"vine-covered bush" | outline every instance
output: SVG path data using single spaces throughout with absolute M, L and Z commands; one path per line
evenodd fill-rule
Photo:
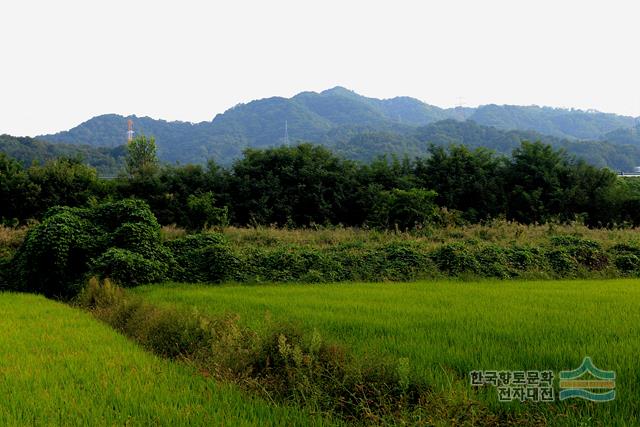
M 161 281 L 167 277 L 168 268 L 167 264 L 157 260 L 145 257 L 141 254 L 126 249 L 114 248 L 110 248 L 92 263 L 91 268 L 92 273 L 96 274 L 102 278 L 109 278 L 125 287 L 148 283 Z
M 175 280 L 191 282 L 218 282 L 235 277 L 239 266 L 239 261 L 222 234 L 215 233 L 191 234 L 165 243 L 175 259 L 176 265 L 171 276 Z
M 481 268 L 476 258 L 470 249 L 469 244 L 457 243 L 445 244 L 436 249 L 431 255 L 431 257 L 440 270 L 451 275 L 457 275 L 465 273 L 475 274 L 481 272 Z
M 84 210 L 68 208 L 63 210 L 58 210 L 46 216 L 42 223 L 31 229 L 27 234 L 23 243 L 19 248 L 12 262 L 12 282 L 17 290 L 41 293 L 51 297 L 68 297 L 74 295 L 77 291 L 83 276 L 92 257 L 97 256 L 101 250 L 101 244 L 104 240 L 104 231 L 97 227 L 85 218 L 86 214 Z
M 164 279 L 169 267 L 173 265 L 172 255 L 161 243 L 158 223 L 146 203 L 138 200 L 128 199 L 85 208 L 54 207 L 48 211 L 40 224 L 30 229 L 11 263 L 11 287 L 18 290 L 40 293 L 50 297 L 69 298 L 77 293 L 87 273 L 95 273 L 103 277 L 114 274 L 113 278 L 124 285 L 136 283 L 151 282 Z M 110 250 L 117 247 L 120 251 Z

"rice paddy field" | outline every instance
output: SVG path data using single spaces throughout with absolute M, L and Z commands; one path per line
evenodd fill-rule
M 22 294 L 0 293 L 0 426 L 48 425 L 141 425 L 214 425 L 218 426 L 255 425 L 316 425 L 327 424 L 325 420 L 314 418 L 294 408 L 276 406 L 247 396 L 232 387 L 218 384 L 197 372 L 186 364 L 164 360 L 144 351 L 135 344 L 95 319 L 88 313 L 38 296 Z
M 325 340 L 341 343 L 359 357 L 382 357 L 391 360 L 408 359 L 414 375 L 424 378 L 439 392 L 453 400 L 462 395 L 482 402 L 492 408 L 506 406 L 508 411 L 540 413 L 548 425 L 638 425 L 640 414 L 640 362 L 640 281 L 630 280 L 517 281 L 375 283 L 255 285 L 251 286 L 174 284 L 142 286 L 132 291 L 157 305 L 175 306 L 205 314 L 238 313 L 242 322 L 258 330 L 271 322 L 291 322 L 307 330 L 317 330 Z M 590 356 L 597 368 L 615 371 L 616 399 L 610 402 L 597 403 L 576 399 L 552 403 L 498 402 L 496 389 L 490 386 L 473 389 L 469 383 L 469 372 L 475 370 L 553 370 L 557 380 L 559 371 L 577 369 L 585 356 Z

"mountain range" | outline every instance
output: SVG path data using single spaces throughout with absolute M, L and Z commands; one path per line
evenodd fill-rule
M 279 145 L 284 142 L 285 122 L 290 143 L 302 141 L 321 144 L 346 157 L 366 161 L 378 155 L 389 153 L 411 156 L 424 155 L 430 143 L 439 144 L 459 143 L 473 147 L 484 146 L 506 155 L 523 140 L 540 140 L 565 149 L 596 165 L 626 170 L 640 164 L 640 127 L 638 118 L 601 112 L 533 106 L 487 105 L 476 107 L 440 108 L 409 97 L 379 99 L 362 96 L 341 86 L 320 92 L 302 92 L 290 98 L 272 97 L 234 106 L 210 121 L 195 123 L 159 120 L 143 117 L 108 114 L 95 117 L 69 130 L 35 138 L 49 143 L 98 147 L 103 150 L 116 148 L 126 142 L 127 120 L 133 120 L 136 133 L 155 137 L 160 159 L 170 163 L 202 163 L 210 158 L 222 164 L 228 164 L 240 156 L 244 148 L 258 148 Z

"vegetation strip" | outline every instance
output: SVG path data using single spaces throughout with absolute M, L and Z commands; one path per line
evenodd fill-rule
M 365 359 L 370 357 L 396 364 L 400 358 L 407 358 L 412 377 L 428 384 L 433 392 L 446 397 L 447 401 L 479 400 L 492 411 L 508 411 L 529 414 L 541 412 L 550 425 L 628 425 L 638 412 L 637 397 L 640 393 L 640 378 L 636 373 L 640 342 L 637 326 L 640 322 L 640 288 L 636 279 L 539 281 L 486 279 L 479 281 L 442 280 L 407 283 L 371 283 L 223 285 L 218 286 L 184 283 L 172 283 L 141 286 L 129 291 L 158 306 L 187 310 L 209 316 L 218 316 L 228 312 L 237 313 L 243 325 L 259 331 L 265 322 L 286 319 L 308 333 L 317 330 L 325 339 L 348 347 L 354 358 Z M 562 402 L 533 404 L 529 402 L 499 402 L 496 388 L 470 386 L 470 370 L 553 370 L 556 374 L 579 367 L 586 354 L 601 368 L 616 372 L 616 399 L 606 403 L 592 403 L 573 399 Z
M 243 393 L 237 388 L 203 378 L 192 366 L 168 361 L 147 352 L 86 312 L 34 295 L 0 292 L 0 397 L 0 426 L 164 426 L 171 427 L 179 425 L 290 426 L 331 425 L 333 421 L 312 416 L 294 407 L 278 407 Z
M 340 230 L 336 231 L 336 242 L 329 245 L 286 243 L 271 245 L 257 244 L 233 245 L 225 235 L 213 232 L 195 233 L 163 241 L 160 226 L 150 209 L 143 201 L 129 199 L 81 208 L 58 207 L 49 210 L 41 223 L 30 228 L 18 249 L 8 248 L 9 258 L 0 258 L 0 287 L 18 291 L 41 293 L 49 297 L 70 298 L 77 294 L 88 277 L 94 275 L 111 279 L 124 286 L 173 280 L 189 282 L 279 282 L 394 281 L 450 277 L 541 278 L 587 277 L 600 278 L 640 276 L 640 244 L 632 239 L 627 243 L 601 242 L 576 235 L 556 234 L 552 227 L 534 243 L 520 243 L 516 240 L 493 241 L 470 238 L 450 242 L 415 238 L 410 234 L 372 234 L 373 238 L 343 242 L 339 240 Z M 491 226 L 484 233 L 491 234 Z
M 114 285 L 107 280 L 101 282 L 94 278 L 76 299 L 77 304 L 153 352 L 165 357 L 182 360 L 197 367 L 204 375 L 235 383 L 272 401 L 299 405 L 311 411 L 338 417 L 350 422 L 369 424 L 406 423 L 427 425 L 437 420 L 453 419 L 462 424 L 496 425 L 506 423 L 544 424 L 544 420 L 530 414 L 525 417 L 503 411 L 492 413 L 476 401 L 446 402 L 427 385 L 411 375 L 406 362 L 402 360 L 394 365 L 372 360 L 363 363 L 349 355 L 342 347 L 324 342 L 317 331 L 307 337 L 291 324 L 272 324 L 262 334 L 241 325 L 236 316 L 210 317 L 187 311 L 154 306 Z

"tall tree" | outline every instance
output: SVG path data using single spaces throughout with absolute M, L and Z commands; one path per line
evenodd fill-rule
M 129 176 L 136 179 L 144 179 L 155 175 L 159 170 L 159 161 L 157 155 L 157 151 L 154 137 L 147 138 L 146 136 L 140 135 L 129 142 L 127 146 L 126 169 Z

